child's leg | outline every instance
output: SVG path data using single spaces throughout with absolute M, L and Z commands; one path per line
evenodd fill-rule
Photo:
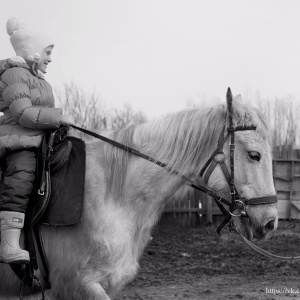
M 29 255 L 27 251 L 21 249 L 19 245 L 19 239 L 21 230 L 24 224 L 25 214 L 30 195 L 32 190 L 35 177 L 36 159 L 36 153 L 32 151 L 20 151 L 9 153 L 6 158 L 6 173 L 4 179 L 4 185 L 0 201 L 1 238 L 0 251 L 0 262 L 13 263 L 23 263 L 29 261 Z
M 30 195 L 33 187 L 33 183 L 35 178 L 36 164 L 36 153 L 33 151 L 15 151 L 7 154 L 6 159 L 6 172 L 4 180 L 4 185 L 0 199 L 0 211 L 11 211 L 23 213 L 26 213 L 26 210 Z

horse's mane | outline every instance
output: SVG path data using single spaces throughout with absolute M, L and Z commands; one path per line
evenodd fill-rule
M 203 109 L 187 109 L 174 114 L 169 115 L 159 120 L 131 126 L 123 129 L 112 132 L 110 137 L 115 140 L 130 147 L 134 148 L 158 160 L 168 164 L 168 167 L 188 176 L 190 174 L 198 175 L 205 162 L 216 148 L 218 139 L 224 128 L 227 122 L 227 112 L 226 103 L 209 108 Z M 107 190 L 119 196 L 121 195 L 129 161 L 133 159 L 133 155 L 120 149 L 109 146 L 107 146 L 105 151 L 108 162 L 107 167 L 105 171 L 108 175 Z M 234 104 L 235 111 L 233 117 L 234 126 L 240 126 L 257 125 L 257 131 L 265 138 L 268 138 L 268 129 L 260 113 L 252 107 L 244 105 L 239 101 L 235 101 Z

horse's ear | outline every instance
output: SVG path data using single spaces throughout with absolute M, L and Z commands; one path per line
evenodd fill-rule
M 232 103 L 233 99 L 232 94 L 230 87 L 228 87 L 226 97 L 228 111 L 230 114 L 231 116 L 232 114 Z
M 229 114 L 229 120 L 228 118 L 229 122 L 231 117 L 231 120 L 239 120 L 244 115 L 244 111 L 242 107 L 242 98 L 240 94 L 234 97 L 233 98 L 231 90 L 232 89 L 228 88 L 226 96 L 227 104 L 227 110 Z
M 242 115 L 241 107 L 242 99 L 240 94 L 234 97 L 233 96 L 230 88 L 228 88 L 226 96 L 227 104 L 227 110 L 229 114 L 229 118 L 235 119 Z
M 228 87 L 226 96 L 227 104 L 227 105 L 231 105 L 232 103 L 232 93 L 230 87 Z

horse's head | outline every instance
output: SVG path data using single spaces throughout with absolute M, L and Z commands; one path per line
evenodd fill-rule
M 242 200 L 248 218 L 234 215 L 240 215 L 240 208 L 232 211 L 235 227 L 237 230 L 249 239 L 256 238 L 261 239 L 266 237 L 267 233 L 277 228 L 278 220 L 276 203 L 275 190 L 272 174 L 272 161 L 271 148 L 269 134 L 267 127 L 258 111 L 251 107 L 242 104 L 239 97 L 230 100 L 231 93 L 229 89 L 227 121 L 227 128 L 240 128 L 234 132 L 234 140 L 232 140 L 230 131 L 221 148 L 224 154 L 218 154 L 220 160 L 224 159 L 224 165 L 218 163 L 209 175 L 207 182 L 208 186 L 213 190 L 217 192 L 225 198 L 230 199 L 233 189 L 230 185 L 230 175 L 234 169 L 234 186 L 238 195 Z M 225 165 L 229 173 L 223 170 Z

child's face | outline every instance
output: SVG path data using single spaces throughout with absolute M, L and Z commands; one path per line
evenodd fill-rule
M 46 73 L 46 69 L 48 65 L 52 60 L 51 57 L 53 46 L 48 46 L 50 47 L 45 48 L 42 54 L 41 59 L 37 67 L 37 69 L 44 73 Z

